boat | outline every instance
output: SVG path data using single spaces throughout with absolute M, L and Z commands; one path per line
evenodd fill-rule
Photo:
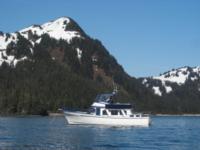
M 116 93 L 112 92 L 113 93 L 108 93 L 98 94 L 90 108 L 87 112 L 77 111 L 73 111 L 65 110 L 64 112 L 66 120 L 67 120 L 68 124 L 80 124 L 85 125 L 83 124 L 90 125 L 99 125 L 120 126 L 144 126 L 148 127 L 150 124 L 150 117 L 148 114 L 138 113 L 133 111 L 132 106 L 130 103 L 113 103 L 113 97 L 114 97 Z

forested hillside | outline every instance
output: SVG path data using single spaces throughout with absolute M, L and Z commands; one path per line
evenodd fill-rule
M 177 69 L 173 69 L 162 74 L 161 75 L 147 78 L 142 78 L 140 79 L 142 84 L 146 86 L 148 89 L 153 91 L 155 95 L 159 96 L 161 104 L 160 105 L 160 109 L 156 108 L 162 113 L 200 113 L 200 67 L 190 67 L 186 66 L 188 67 L 182 67 Z

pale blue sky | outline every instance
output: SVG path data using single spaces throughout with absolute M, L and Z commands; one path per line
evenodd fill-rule
M 28 26 L 32 24 L 40 24 L 53 19 L 63 16 L 69 16 L 78 22 L 78 23 L 91 37 L 99 39 L 130 75 L 137 77 L 157 75 L 170 69 L 185 66 L 196 66 L 200 65 L 200 1 L 198 0 L 101 0 L 97 1 L 91 0 L 1 0 L 0 19 L 0 30 L 6 32 L 12 32 Z

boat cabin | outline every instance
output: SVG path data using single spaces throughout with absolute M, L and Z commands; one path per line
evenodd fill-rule
M 110 94 L 101 94 L 97 95 L 97 96 L 94 103 L 93 102 L 92 106 L 90 110 L 90 114 L 91 113 L 97 116 L 111 116 L 128 117 L 141 117 L 141 114 L 133 114 L 132 111 L 132 105 L 128 103 L 123 104 L 121 103 L 113 103 L 113 101 L 112 99 L 114 95 L 109 93 Z
M 125 116 L 130 115 L 133 113 L 131 112 L 132 106 L 129 104 L 106 104 L 105 107 L 96 107 L 96 115 L 100 115 L 101 117 L 101 115 L 116 116 Z

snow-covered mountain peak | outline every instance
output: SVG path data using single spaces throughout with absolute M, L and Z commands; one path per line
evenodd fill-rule
M 176 83 L 180 85 L 184 84 L 188 79 L 195 80 L 195 78 L 197 78 L 200 74 L 200 68 L 199 66 L 197 67 L 192 68 L 190 67 L 184 67 L 176 69 L 172 69 L 171 71 L 166 72 L 159 76 L 151 77 L 154 79 L 161 80 L 163 82 L 169 81 L 170 82 Z
M 0 31 L 0 66 L 3 62 L 7 62 L 9 64 L 14 64 L 13 62 L 19 59 L 17 59 L 13 56 L 8 56 L 6 52 L 7 47 L 11 42 L 16 43 L 18 42 L 18 34 L 19 34 L 28 40 L 32 45 L 32 47 L 34 47 L 36 43 L 40 43 L 42 35 L 47 34 L 52 38 L 57 39 L 55 40 L 60 40 L 60 39 L 64 40 L 69 43 L 71 42 L 73 38 L 84 38 L 83 30 L 81 29 L 77 23 L 70 18 L 68 17 L 61 17 L 59 18 L 45 23 L 40 25 L 32 25 L 26 28 L 22 29 L 17 32 L 13 33 L 4 33 Z
M 41 25 L 33 25 L 27 28 L 23 29 L 19 31 L 25 38 L 28 38 L 28 32 L 33 32 L 31 33 L 38 35 L 36 36 L 40 36 L 44 34 L 48 34 L 49 36 L 58 40 L 60 39 L 67 40 L 65 41 L 69 42 L 74 38 L 76 37 L 81 38 L 81 34 L 77 31 L 72 31 L 67 30 L 67 28 L 71 22 L 71 19 L 67 17 L 63 17 L 56 19 L 57 20 L 50 21 Z
M 71 40 L 76 37 L 79 38 L 83 38 L 78 30 L 72 29 L 70 29 L 72 25 L 73 26 L 74 21 L 67 17 L 61 17 L 57 19 L 52 21 L 47 22 L 41 25 L 33 25 L 26 28 L 22 29 L 15 33 L 6 33 L 0 32 L 0 50 L 8 48 L 7 47 L 7 46 L 11 41 L 16 42 L 17 40 L 17 33 L 19 33 L 24 37 L 29 40 L 32 40 L 30 39 L 29 38 L 30 34 L 35 35 L 36 35 L 39 37 L 43 35 L 44 34 L 48 34 L 49 36 L 58 40 L 61 39 L 66 40 L 69 44 Z M 33 44 L 34 44 L 35 41 L 29 41 Z
M 55 20 L 51 21 L 50 21 L 42 25 L 45 26 L 43 27 L 48 26 L 54 25 L 58 26 L 62 26 L 63 24 L 66 25 L 69 23 L 70 23 L 70 21 L 71 19 L 67 17 L 61 17 Z
M 147 78 L 145 78 L 142 80 L 142 84 L 143 84 L 147 87 L 152 89 L 156 95 L 162 96 L 163 92 L 165 93 L 169 93 L 173 91 L 173 87 L 172 84 L 177 84 L 177 86 L 185 85 L 186 81 L 191 81 L 193 82 L 199 79 L 200 79 L 200 66 L 194 67 L 189 67 L 185 66 L 187 67 L 182 67 L 177 69 L 173 69 L 170 71 L 164 73 L 158 76 L 151 77 Z
M 60 18 L 59 18 L 55 20 L 47 22 L 41 25 L 33 25 L 29 27 L 23 29 L 18 32 L 23 33 L 24 33 L 30 30 L 38 32 L 36 31 L 40 30 L 44 30 L 48 32 L 48 31 L 52 30 L 56 30 L 62 28 L 64 32 L 65 27 L 66 29 L 67 24 L 71 23 L 70 22 L 70 19 L 66 17 L 62 17 Z

